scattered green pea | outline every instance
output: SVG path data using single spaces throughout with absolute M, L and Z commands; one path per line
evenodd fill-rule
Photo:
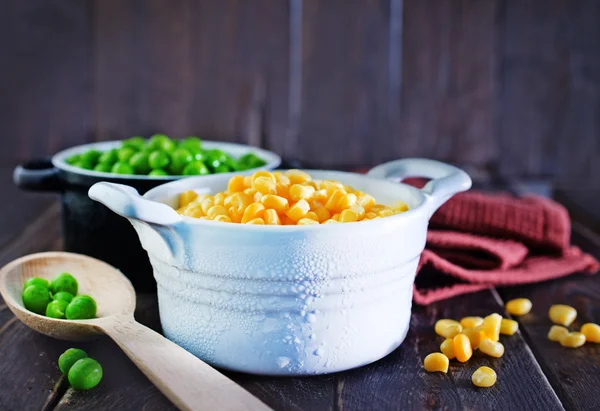
M 100 151 L 95 150 L 91 149 L 93 150 L 89 150 L 81 155 L 81 157 L 80 161 L 95 165 L 101 155 Z
M 100 164 L 104 164 L 111 165 L 118 161 L 119 160 L 118 151 L 117 149 L 111 149 L 101 154 L 101 155 L 98 159 L 98 163 Z
M 119 174 L 134 174 L 134 169 L 128 163 L 124 162 L 118 162 L 113 165 L 113 166 L 111 170 L 112 173 Z
M 28 279 L 27 279 L 24 284 L 23 289 L 24 289 L 32 285 L 37 285 L 50 289 L 50 282 L 46 279 L 37 277 L 33 277 Z
M 90 319 L 95 318 L 97 309 L 96 301 L 91 297 L 87 295 L 81 295 L 73 298 L 73 299 L 68 305 L 66 309 L 66 318 L 70 320 L 79 320 Z
M 133 169 L 136 174 L 148 174 L 151 169 L 149 163 L 149 158 L 148 154 L 142 152 L 138 152 L 131 157 L 129 161 L 129 164 Z
M 73 164 L 75 166 L 84 169 L 91 170 L 94 168 L 94 164 L 88 161 L 83 160 L 85 159 L 80 159 L 77 163 Z
M 118 150 L 118 161 L 123 163 L 127 163 L 130 159 L 136 152 L 136 150 L 131 147 L 126 146 L 119 149 Z
M 149 156 L 149 164 L 152 169 L 163 169 L 169 165 L 170 161 L 170 157 L 165 153 L 161 151 L 157 150 L 152 152 Z
M 70 274 L 65 272 L 60 274 L 52 280 L 50 288 L 53 293 L 57 293 L 61 291 L 67 292 L 73 295 L 76 295 L 78 290 L 78 284 L 76 279 Z
M 65 301 L 68 303 L 70 303 L 74 297 L 73 294 L 70 293 L 65 291 L 60 291 L 58 292 L 53 294 L 52 296 L 53 300 L 60 300 Z
M 22 296 L 22 300 L 25 307 L 28 310 L 41 315 L 45 314 L 47 305 L 49 304 L 51 299 L 49 289 L 41 285 L 31 285 L 24 289 Z
M 63 319 L 66 317 L 65 314 L 66 309 L 69 304 L 67 301 L 61 300 L 55 300 L 47 304 L 45 315 L 50 318 Z
M 181 141 L 180 146 L 189 150 L 193 152 L 201 150 L 201 141 L 198 137 L 192 136 L 188 137 L 187 137 Z
M 101 365 L 95 360 L 88 357 L 80 359 L 71 366 L 68 372 L 68 381 L 75 390 L 88 390 L 98 385 L 102 378 L 103 372 Z
M 216 167 L 214 168 L 214 172 L 217 173 L 226 173 L 231 171 L 229 167 L 225 163 L 221 163 Z
M 81 158 L 81 154 L 74 154 L 66 159 L 67 164 L 73 165 L 79 162 Z
M 147 175 L 152 176 L 168 176 L 169 174 L 165 171 L 162 169 L 154 169 Z
M 183 171 L 183 175 L 189 176 L 210 174 L 210 171 L 202 161 L 193 161 L 186 166 Z
M 96 165 L 93 170 L 98 172 L 102 172 L 109 173 L 112 171 L 112 165 L 107 163 L 100 163 Z
M 162 143 L 167 140 L 169 140 L 169 139 L 166 135 L 162 134 L 155 134 L 150 137 L 150 138 L 147 144 L 155 150 L 161 150 L 162 148 Z
M 58 361 L 58 365 L 61 372 L 66 376 L 68 375 L 69 371 L 76 362 L 84 358 L 88 357 L 87 353 L 83 350 L 75 348 L 69 348 L 59 357 Z
M 171 155 L 171 160 L 170 169 L 173 174 L 181 174 L 185 167 L 194 160 L 194 159 L 190 151 L 186 149 L 181 148 L 175 150 Z
M 130 138 L 123 140 L 122 145 L 124 147 L 130 147 L 137 151 L 142 150 L 145 145 L 145 140 L 143 137 L 139 136 L 135 136 Z

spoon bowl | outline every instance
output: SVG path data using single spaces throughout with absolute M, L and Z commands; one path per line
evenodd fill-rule
M 22 257 L 8 264 L 0 270 L 0 293 L 10 310 L 27 326 L 45 335 L 59 339 L 77 341 L 92 339 L 104 334 L 112 338 L 145 375 L 181 410 L 200 410 L 205 409 L 261 411 L 270 409 L 251 394 L 213 368 L 185 350 L 154 331 L 136 322 L 133 317 L 136 298 L 135 292 L 129 280 L 119 271 L 104 262 L 86 256 L 63 252 L 47 252 Z M 69 272 L 77 279 L 79 286 L 78 295 L 87 294 L 94 298 L 97 304 L 97 318 L 88 320 L 65 320 L 46 317 L 27 310 L 22 303 L 22 291 L 24 282 L 31 277 L 39 277 L 51 280 L 61 272 Z

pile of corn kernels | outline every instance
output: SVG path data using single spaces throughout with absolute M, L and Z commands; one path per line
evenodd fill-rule
M 372 196 L 336 181 L 330 180 L 313 180 L 309 174 L 300 170 L 290 170 L 283 172 L 258 171 L 250 176 L 234 176 L 229 181 L 227 191 L 211 195 L 205 194 L 199 195 L 190 189 L 180 195 L 178 213 L 189 217 L 222 222 L 267 225 L 302 225 L 356 222 L 381 218 L 401 213 L 408 210 L 408 206 L 400 201 L 392 207 L 377 203 Z
M 424 360 L 424 369 L 429 372 L 448 372 L 449 360 L 456 358 L 460 362 L 467 362 L 473 354 L 473 350 L 477 350 L 491 357 L 498 358 L 504 354 L 504 346 L 499 342 L 500 334 L 507 335 L 514 335 L 518 329 L 518 323 L 512 319 L 502 318 L 500 314 L 494 313 L 484 318 L 480 317 L 466 317 L 458 321 L 447 319 L 438 320 L 435 325 L 435 332 L 446 339 L 440 345 L 440 352 L 429 354 Z M 577 315 L 576 309 L 567 305 L 552 305 L 549 311 L 549 317 L 552 322 L 559 325 L 552 326 L 548 334 L 548 339 L 559 342 L 566 347 L 580 347 L 586 342 L 600 343 L 600 325 L 592 323 L 583 324 L 579 332 L 570 332 L 566 327 L 572 324 Z M 472 375 L 472 383 L 478 387 L 491 387 L 496 383 L 497 377 L 496 373 L 493 369 L 484 366 L 477 369 Z M 507 302 L 505 308 L 508 313 L 515 316 L 520 316 L 528 314 L 532 308 L 531 300 L 519 298 Z

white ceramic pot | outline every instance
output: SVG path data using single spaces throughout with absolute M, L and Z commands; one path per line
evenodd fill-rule
M 433 212 L 454 194 L 470 188 L 471 180 L 465 172 L 447 164 L 425 159 L 404 159 L 377 166 L 366 175 L 344 172 L 306 170 L 316 179 L 337 180 L 373 195 L 379 203 L 388 204 L 400 200 L 409 205 L 409 211 L 394 216 L 363 222 L 334 225 L 284 226 L 264 226 L 220 223 L 181 216 L 173 209 L 181 192 L 192 188 L 200 193 L 226 190 L 228 176 L 217 175 L 184 179 L 159 186 L 141 197 L 130 187 L 108 183 L 98 183 L 90 189 L 89 195 L 131 221 L 149 255 L 157 282 L 161 323 L 166 336 L 200 358 L 218 367 L 250 373 L 276 375 L 297 375 L 331 373 L 364 365 L 380 359 L 398 347 L 404 339 L 409 327 L 414 279 L 419 257 L 425 245 L 428 221 Z M 408 176 L 428 177 L 432 179 L 422 190 L 388 180 Z

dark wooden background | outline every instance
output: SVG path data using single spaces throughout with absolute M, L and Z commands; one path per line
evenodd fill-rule
M 161 131 L 176 136 L 195 134 L 205 138 L 247 142 L 320 167 L 367 166 L 398 157 L 424 156 L 471 166 L 475 173 L 498 173 L 507 178 L 519 177 L 588 183 L 600 177 L 600 132 L 600 0 L 22 0 L 0 1 L 0 166 L 10 166 L 27 159 L 42 156 L 79 143 Z

